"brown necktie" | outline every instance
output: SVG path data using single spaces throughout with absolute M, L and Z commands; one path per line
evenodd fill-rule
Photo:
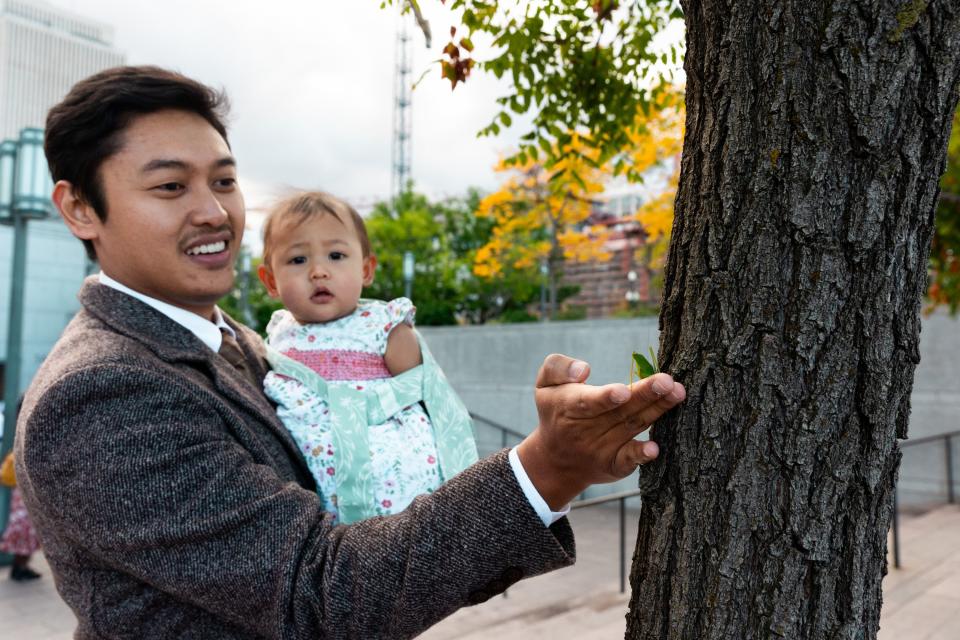
M 261 381 L 256 379 L 248 364 L 246 357 L 235 337 L 230 333 L 221 329 L 222 341 L 219 354 L 233 366 L 238 372 L 255 386 L 259 388 Z

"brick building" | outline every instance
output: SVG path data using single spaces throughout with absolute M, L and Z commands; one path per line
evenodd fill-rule
M 587 318 L 597 318 L 608 317 L 618 311 L 628 310 L 632 305 L 646 305 L 659 302 L 659 293 L 651 285 L 651 272 L 644 257 L 646 245 L 644 231 L 636 220 L 598 211 L 587 221 L 588 225 L 606 226 L 610 236 L 604 247 L 612 256 L 608 262 L 594 261 L 586 263 L 565 262 L 562 284 L 580 286 L 580 292 L 564 301 L 566 307 L 581 307 L 585 309 Z

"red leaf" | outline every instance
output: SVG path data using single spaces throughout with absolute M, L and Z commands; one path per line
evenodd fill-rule
M 455 60 L 460 57 L 460 53 L 459 48 L 452 42 L 447 44 L 442 53 L 446 55 Z
M 456 32 L 456 28 L 455 26 L 451 26 L 450 29 L 450 34 L 451 38 L 455 37 Z
M 609 19 L 614 11 L 618 8 L 618 0 L 596 0 L 592 6 L 593 10 L 597 13 L 599 22 Z

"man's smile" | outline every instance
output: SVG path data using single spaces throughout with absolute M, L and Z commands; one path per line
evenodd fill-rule
M 197 246 L 187 250 L 187 255 L 193 255 L 218 253 L 226 250 L 226 241 L 218 241 L 218 242 L 207 244 Z
M 187 243 L 184 253 L 192 262 L 197 263 L 207 268 L 221 268 L 229 264 L 232 258 L 230 248 L 233 238 L 233 233 L 228 230 L 215 233 L 206 233 L 193 239 Z

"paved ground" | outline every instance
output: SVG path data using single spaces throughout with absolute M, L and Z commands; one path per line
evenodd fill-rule
M 618 593 L 618 521 L 616 509 L 594 508 L 573 513 L 573 524 L 578 537 L 579 562 L 573 568 L 521 582 L 510 590 L 506 598 L 498 597 L 480 606 L 464 609 L 421 636 L 426 640 L 465 639 L 527 640 L 546 639 L 609 640 L 623 637 L 627 597 Z M 885 603 L 879 640 L 960 640 L 960 507 L 952 506 L 903 520 L 901 546 L 904 569 L 891 571 L 884 583 Z M 6 579 L 0 580 L 0 637 L 12 640 L 66 640 L 72 633 L 74 617 L 57 595 L 42 557 L 35 564 L 45 575 L 44 579 L 28 584 L 16 584 Z M 634 540 L 636 512 L 627 512 L 627 540 Z

